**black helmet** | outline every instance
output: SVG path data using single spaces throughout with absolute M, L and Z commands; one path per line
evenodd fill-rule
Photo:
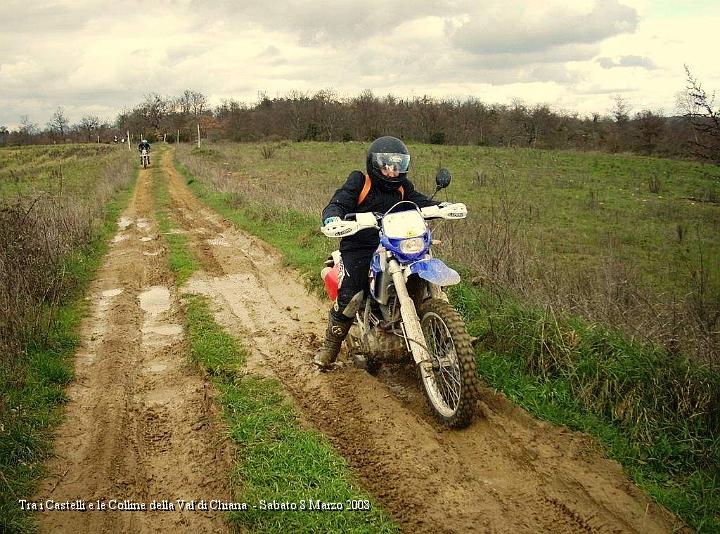
M 383 185 L 391 189 L 398 189 L 405 178 L 409 168 L 410 156 L 406 145 L 400 140 L 394 137 L 388 136 L 384 136 L 373 141 L 368 150 L 366 162 L 367 171 L 369 175 Z

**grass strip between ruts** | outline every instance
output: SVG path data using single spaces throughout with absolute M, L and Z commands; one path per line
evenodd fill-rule
M 218 398 L 229 435 L 238 449 L 237 464 L 231 477 L 237 497 L 248 505 L 248 510 L 229 512 L 230 522 L 240 528 L 260 532 L 398 532 L 399 528 L 368 494 L 352 481 L 353 476 L 345 461 L 321 434 L 301 428 L 290 404 L 284 399 L 282 387 L 278 382 L 242 372 L 246 353 L 240 342 L 225 332 L 213 317 L 206 299 L 199 295 L 184 294 L 186 327 L 192 360 L 200 364 L 209 375 L 220 394 Z M 171 266 L 179 286 L 198 268 L 185 239 L 168 239 Z M 157 198 L 159 224 L 166 237 L 185 237 L 166 232 L 175 227 L 167 211 L 167 186 L 156 173 L 153 189 Z M 281 506 L 285 503 L 293 503 L 297 510 L 271 510 L 274 503 Z
M 557 332 L 559 338 L 571 333 L 592 342 L 566 351 L 558 350 L 563 356 L 580 357 L 583 368 L 571 367 L 566 373 L 562 366 L 539 368 L 529 356 L 534 346 L 544 346 L 557 340 L 539 339 L 533 329 L 555 319 L 532 307 L 515 302 L 509 297 L 499 298 L 462 282 L 450 291 L 451 299 L 465 317 L 470 335 L 483 336 L 490 330 L 507 337 L 480 345 L 476 353 L 479 374 L 491 386 L 501 391 L 536 417 L 592 434 L 600 443 L 607 455 L 619 461 L 638 486 L 645 490 L 660 504 L 671 510 L 699 532 L 717 532 L 720 528 L 720 477 L 713 451 L 720 449 L 720 438 L 710 428 L 699 428 L 691 421 L 676 421 L 673 427 L 658 425 L 651 427 L 653 446 L 646 447 L 639 438 L 637 429 L 622 423 L 614 414 L 612 404 L 605 403 L 601 410 L 594 407 L 592 396 L 584 399 L 576 392 L 604 373 L 607 366 L 618 375 L 616 382 L 626 386 L 639 378 L 668 383 L 684 373 L 666 354 L 655 353 L 655 349 L 628 342 L 616 333 L 572 318 L 562 326 L 571 330 Z M 306 214 L 273 206 L 258 205 L 246 197 L 216 191 L 195 177 L 177 160 L 176 167 L 197 197 L 242 229 L 256 235 L 279 249 L 289 265 L 301 271 L 311 289 L 320 290 L 321 286 L 317 271 L 333 245 L 316 231 L 320 220 Z M 653 363 L 668 365 L 653 376 Z M 705 381 L 717 381 L 717 377 L 707 375 Z
M 12 412 L 0 425 L 0 532 L 35 532 L 37 516 L 20 510 L 18 499 L 31 499 L 45 473 L 43 462 L 53 454 L 53 431 L 62 420 L 62 405 L 66 400 L 65 388 L 73 379 L 74 357 L 79 341 L 78 330 L 82 319 L 88 312 L 88 304 L 83 298 L 84 293 L 97 271 L 108 248 L 110 239 L 117 230 L 117 220 L 128 203 L 137 178 L 137 172 L 126 188 L 122 190 L 105 206 L 103 219 L 96 233 L 88 244 L 69 254 L 64 263 L 65 274 L 75 282 L 72 298 L 54 310 L 45 336 L 31 341 L 26 348 L 26 380 L 20 389 L 10 388 L 4 392 Z
M 187 238 L 184 234 L 177 232 L 177 227 L 170 216 L 170 197 L 168 191 L 167 178 L 160 167 L 152 168 L 152 186 L 155 203 L 155 212 L 159 230 L 164 236 L 169 248 L 169 265 L 178 286 L 182 285 L 198 268 L 198 263 L 187 248 Z
M 291 406 L 284 398 L 281 385 L 275 381 L 241 372 L 246 353 L 241 344 L 223 330 L 214 320 L 206 299 L 196 295 L 185 295 L 187 331 L 192 359 L 204 367 L 220 394 L 219 398 L 229 435 L 238 449 L 238 461 L 232 476 L 236 495 L 249 506 L 247 511 L 230 512 L 230 522 L 241 528 L 259 532 L 395 532 L 399 531 L 384 511 L 357 485 L 352 482 L 352 474 L 345 461 L 321 434 L 301 428 Z M 273 504 L 293 503 L 297 510 L 269 510 Z M 339 503 L 344 510 L 330 510 L 331 503 Z

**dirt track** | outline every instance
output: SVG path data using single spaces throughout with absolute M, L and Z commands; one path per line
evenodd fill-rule
M 186 356 L 177 298 L 167 266 L 166 250 L 155 226 L 149 171 L 141 171 L 130 205 L 121 218 L 116 236 L 88 296 L 91 313 L 81 326 L 81 346 L 76 359 L 76 379 L 69 388 L 65 420 L 58 433 L 55 446 L 57 457 L 50 466 L 50 475 L 37 495 L 40 500 L 52 499 L 56 501 L 93 500 L 146 502 L 167 499 L 229 498 L 227 480 L 229 454 L 214 423 L 213 404 L 209 388 L 196 369 L 190 367 Z M 196 532 L 225 530 L 221 516 L 197 512 L 46 512 L 41 514 L 41 530 L 49 532 L 167 532 L 177 528 Z
M 602 458 L 585 436 L 538 422 L 499 397 L 485 391 L 482 406 L 485 416 L 464 432 L 448 432 L 433 423 L 411 369 L 387 369 L 377 379 L 349 366 L 322 375 L 309 364 L 323 329 L 328 304 L 306 293 L 298 275 L 283 267 L 281 257 L 266 245 L 233 227 L 194 198 L 171 164 L 171 152 L 165 152 L 161 165 L 169 180 L 173 213 L 203 267 L 181 290 L 207 295 L 212 301 L 217 320 L 252 349 L 251 369 L 279 378 L 306 423 L 325 433 L 355 470 L 359 478 L 407 532 L 671 532 L 675 519 L 655 505 L 630 482 L 616 463 Z M 184 362 L 182 337 L 174 325 L 179 322 L 161 241 L 140 239 L 156 235 L 147 175 L 143 173 L 125 219 L 135 221 L 120 232 L 90 294 L 95 311 L 83 328 L 83 348 L 77 360 L 77 381 L 69 390 L 71 401 L 56 446 L 60 454 L 41 496 L 68 499 L 119 495 L 140 500 L 218 495 L 227 498 L 225 449 L 218 437 L 203 381 Z M 166 530 L 179 525 L 197 532 L 220 528 L 219 522 L 198 514 L 83 514 L 88 528 L 77 528 L 71 514 L 43 514 L 45 530 L 114 531 Z

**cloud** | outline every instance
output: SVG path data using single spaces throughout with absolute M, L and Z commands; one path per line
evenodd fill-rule
M 609 57 L 599 57 L 596 61 L 602 68 L 607 69 L 618 67 L 641 67 L 649 70 L 653 70 L 658 68 L 650 58 L 637 55 L 625 55 L 616 60 Z
M 589 12 L 571 12 L 567 4 L 557 5 L 547 4 L 545 8 L 537 8 L 533 3 L 513 1 L 507 4 L 501 10 L 492 10 L 488 13 L 478 13 L 457 25 L 449 24 L 448 31 L 451 41 L 459 47 L 479 55 L 496 54 L 526 53 L 543 51 L 560 46 L 597 43 L 612 36 L 634 31 L 638 23 L 638 15 L 635 9 L 619 3 L 617 0 L 607 0 L 593 5 Z

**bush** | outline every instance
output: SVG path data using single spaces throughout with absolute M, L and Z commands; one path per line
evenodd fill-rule
M 261 147 L 260 151 L 263 158 L 264 159 L 271 159 L 274 155 L 278 148 L 278 146 L 276 145 L 265 145 Z
M 430 134 L 429 142 L 432 144 L 438 145 L 442 145 L 446 143 L 446 136 L 445 132 L 434 132 Z

